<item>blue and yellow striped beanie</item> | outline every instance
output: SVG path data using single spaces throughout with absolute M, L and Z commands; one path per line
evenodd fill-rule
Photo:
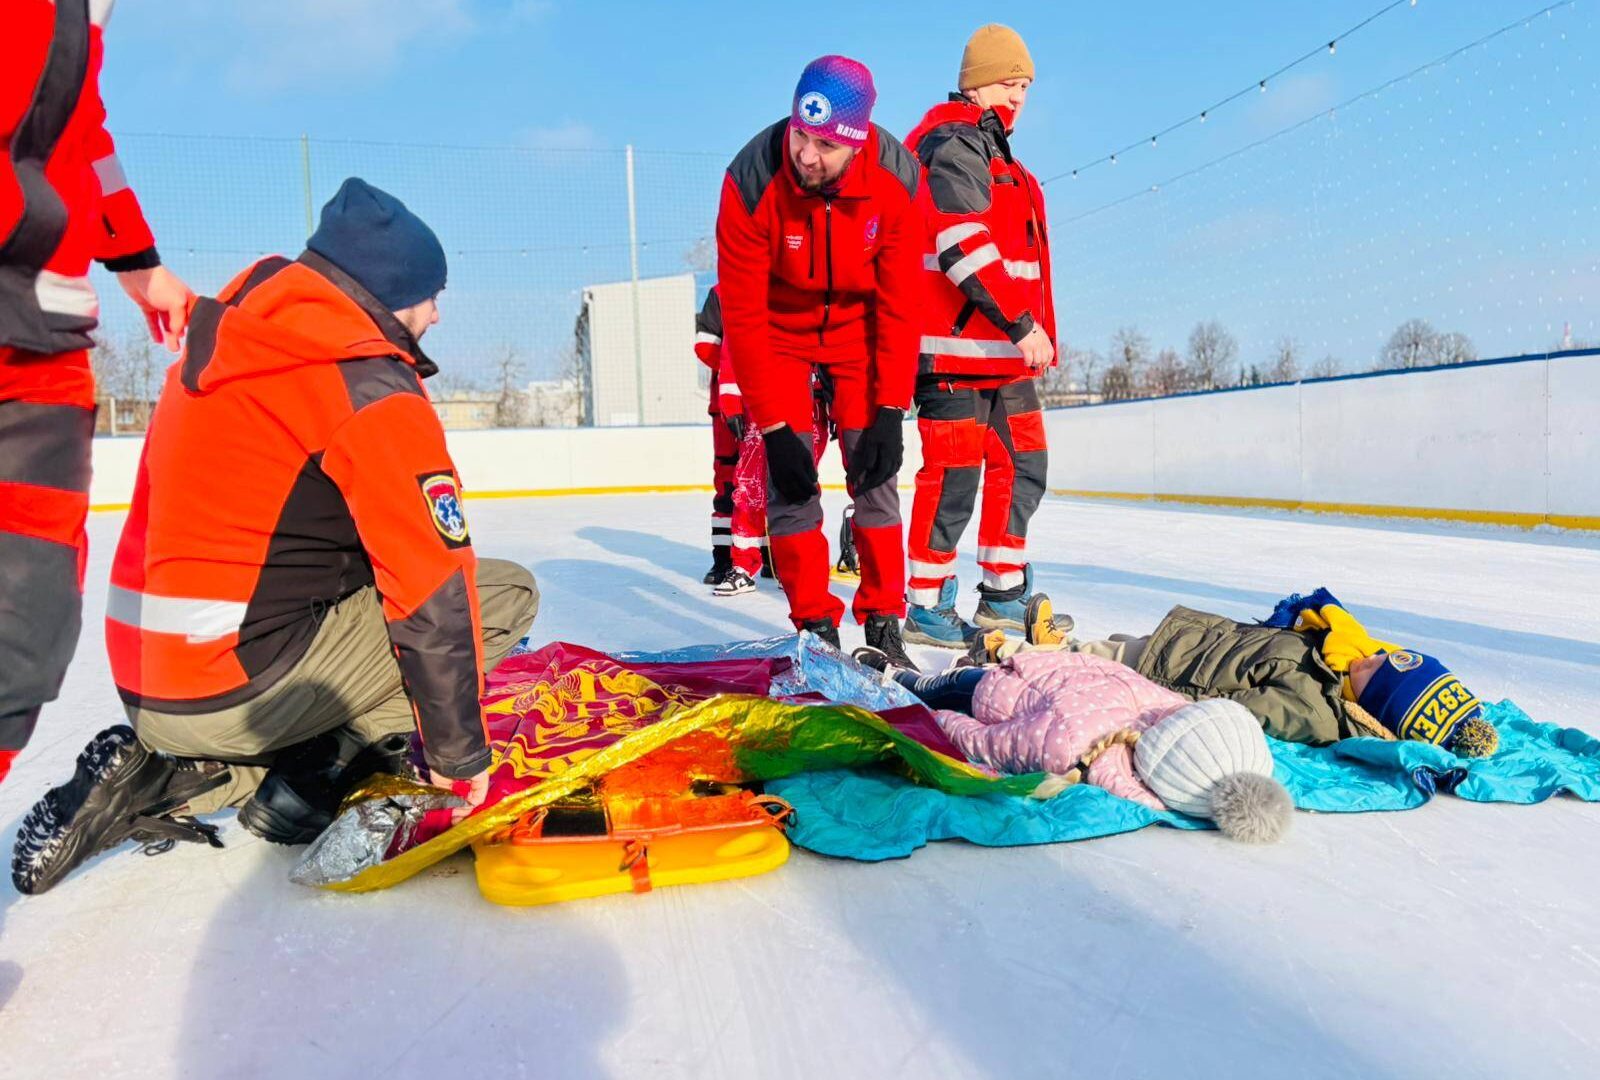
M 1397 650 L 1385 653 L 1385 662 L 1373 672 L 1357 703 L 1399 738 L 1427 742 L 1449 749 L 1454 745 L 1461 727 L 1466 721 L 1482 719 L 1481 702 L 1438 660 L 1414 651 Z

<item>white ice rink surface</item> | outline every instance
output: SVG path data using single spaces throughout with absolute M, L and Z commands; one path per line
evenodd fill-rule
M 156 859 L 123 850 L 89 864 L 45 896 L 24 898 L 0 883 L 0 1077 L 882 1077 L 1597 1077 L 1600 1066 L 1600 808 L 1563 797 L 1535 807 L 1472 804 L 1444 796 L 1418 811 L 1384 815 L 1299 815 L 1285 842 L 1262 850 L 1161 828 L 1086 843 L 998 850 L 939 843 L 897 863 L 857 864 L 797 852 L 781 871 L 747 880 L 531 909 L 498 908 L 479 898 L 465 854 L 387 893 L 338 897 L 288 883 L 294 852 L 257 841 L 224 818 L 225 851 L 186 847 Z M 1174 602 L 1253 619 L 1288 592 L 1330 586 L 1377 634 L 1444 657 L 1482 698 L 1513 697 L 1536 719 L 1600 731 L 1600 543 L 1592 538 L 1051 501 L 1033 525 L 1038 583 L 1078 619 L 1080 635 L 1148 630 Z M 544 595 L 534 640 L 562 638 L 610 649 L 664 647 L 785 630 L 778 592 L 718 602 L 704 589 L 708 495 L 665 495 L 478 502 L 469 506 L 478 550 L 532 566 Z M 85 640 L 64 691 L 0 793 L 6 850 L 27 805 L 70 772 L 73 757 L 94 731 L 121 718 L 100 643 L 105 580 L 121 515 L 93 516 Z

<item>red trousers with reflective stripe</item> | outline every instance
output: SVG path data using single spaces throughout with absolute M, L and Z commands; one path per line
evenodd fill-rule
M 94 416 L 94 386 L 87 351 L 45 356 L 0 346 L 0 751 L 20 749 L 27 742 L 40 706 L 56 697 L 76 646 L 81 622 L 81 596 L 87 549 L 85 529 Z
M 980 486 L 983 494 L 978 541 L 983 583 L 991 589 L 1008 589 L 1023 583 L 1027 527 L 1042 498 L 1046 484 L 1047 446 L 1035 381 L 1032 377 L 1003 382 L 946 376 L 924 376 L 917 385 L 918 424 L 923 460 L 917 476 L 909 546 L 910 570 L 907 600 L 922 607 L 935 606 L 942 583 L 955 573 L 956 547 L 976 507 Z
M 828 540 L 824 533 L 820 491 L 801 503 L 786 503 L 769 478 L 767 513 L 774 569 L 790 603 L 790 619 L 796 627 L 824 619 L 836 626 L 842 618 L 844 603 L 828 589 L 832 565 Z M 904 615 L 905 551 L 896 480 L 892 479 L 869 492 L 851 492 L 855 507 L 851 526 L 861 563 L 861 579 L 851 610 L 858 623 L 873 614 Z M 831 387 L 828 415 L 838 432 L 845 464 L 872 417 L 869 362 L 865 358 L 825 364 Z M 785 423 L 802 436 L 810 431 L 814 457 L 820 460 L 828 427 L 817 418 L 813 393 L 813 364 L 803 358 L 774 354 L 771 385 L 781 387 Z

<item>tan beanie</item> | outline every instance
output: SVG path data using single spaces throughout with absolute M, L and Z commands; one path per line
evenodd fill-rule
M 981 27 L 973 33 L 964 50 L 957 89 L 963 91 L 1016 78 L 1034 79 L 1035 75 L 1033 62 L 1025 44 L 1019 34 L 1009 27 L 994 22 Z

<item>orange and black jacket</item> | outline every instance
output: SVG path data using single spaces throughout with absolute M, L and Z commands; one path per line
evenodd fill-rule
M 126 703 L 166 713 L 205 714 L 246 702 L 280 680 L 305 654 L 326 611 L 354 592 L 375 583 L 430 767 L 452 777 L 471 777 L 491 762 L 480 706 L 481 652 L 474 555 L 461 505 L 460 486 L 441 427 L 420 380 L 436 370 L 404 327 L 352 278 L 309 251 L 297 261 L 269 257 L 237 276 L 217 298 L 193 303 L 184 356 L 169 370 L 141 458 L 132 506 L 114 559 L 106 627 L 113 676 Z

